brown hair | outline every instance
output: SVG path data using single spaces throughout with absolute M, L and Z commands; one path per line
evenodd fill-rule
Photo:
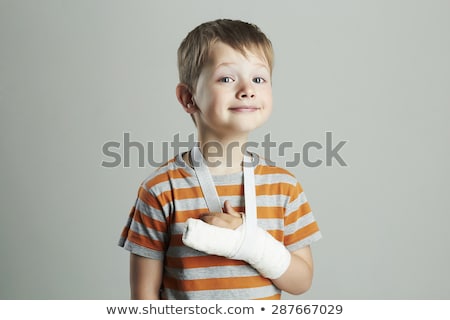
M 269 65 L 271 72 L 273 65 L 273 50 L 271 42 L 261 30 L 256 25 L 238 20 L 220 19 L 214 21 L 206 22 L 198 26 L 190 32 L 182 42 L 178 50 L 178 64 L 179 78 L 180 82 L 186 84 L 191 92 L 193 93 L 202 69 L 207 62 L 209 57 L 210 49 L 216 41 L 220 41 L 239 51 L 245 55 L 246 50 L 260 50 L 264 55 Z

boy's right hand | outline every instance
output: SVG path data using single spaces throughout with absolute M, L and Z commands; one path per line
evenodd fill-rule
M 236 229 L 243 224 L 243 217 L 244 213 L 236 211 L 231 205 L 227 199 L 224 203 L 224 213 L 209 213 L 201 215 L 200 218 L 203 221 L 211 225 L 219 227 L 231 229 L 235 230 Z

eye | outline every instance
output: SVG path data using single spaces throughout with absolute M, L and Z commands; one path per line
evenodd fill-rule
M 219 79 L 219 82 L 226 83 L 230 83 L 234 81 L 231 77 L 225 76 L 227 77 L 223 77 Z
M 259 84 L 261 84 L 265 82 L 265 79 L 261 77 L 256 77 L 252 79 L 253 82 Z

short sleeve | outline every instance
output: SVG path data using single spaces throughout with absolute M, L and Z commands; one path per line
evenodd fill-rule
M 291 187 L 289 198 L 289 202 L 286 207 L 284 222 L 285 226 L 284 237 L 284 243 L 288 250 L 292 252 L 307 246 L 321 238 L 322 236 L 314 216 L 301 185 L 297 181 L 296 185 Z
M 131 210 L 124 228 L 120 236 L 119 245 L 132 253 L 149 258 L 161 260 L 164 258 L 164 253 L 167 247 L 168 239 L 168 221 L 160 204 L 157 198 L 151 191 L 145 189 L 145 185 L 141 185 L 138 192 L 138 196 L 134 205 Z

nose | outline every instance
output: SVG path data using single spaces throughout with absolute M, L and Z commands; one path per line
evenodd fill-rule
M 255 97 L 255 91 L 251 83 L 247 82 L 243 82 L 240 87 L 237 93 L 238 98 L 241 99 L 250 99 Z

